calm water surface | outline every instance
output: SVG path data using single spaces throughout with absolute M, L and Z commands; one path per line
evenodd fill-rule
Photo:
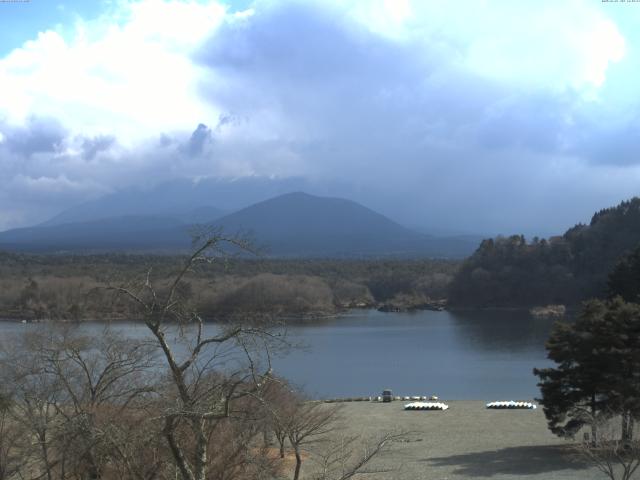
M 390 388 L 399 395 L 435 395 L 448 399 L 530 399 L 540 395 L 531 369 L 552 364 L 546 358 L 544 345 L 554 321 L 533 319 L 525 312 L 450 312 L 384 313 L 369 311 L 348 315 L 320 325 L 290 327 L 290 334 L 309 344 L 307 351 L 295 351 L 276 362 L 277 369 L 284 376 L 302 386 L 313 396 L 356 396 L 376 394 L 384 388 Z
M 531 399 L 540 395 L 531 369 L 551 364 L 546 358 L 544 346 L 553 322 L 545 319 L 533 319 L 525 312 L 449 312 L 381 313 L 374 310 L 354 312 L 334 319 L 311 323 L 288 325 L 288 334 L 292 341 L 305 345 L 304 349 L 296 349 L 285 356 L 274 359 L 274 370 L 317 398 L 376 395 L 384 388 L 390 388 L 398 395 L 436 395 L 444 399 Z M 119 323 L 117 327 L 133 337 L 147 335 L 144 326 L 132 323 Z M 8 322 L 0 324 L 0 333 L 6 335 L 27 328 L 38 328 L 38 324 L 28 325 Z M 100 324 L 88 324 L 85 328 L 98 334 L 104 326 Z

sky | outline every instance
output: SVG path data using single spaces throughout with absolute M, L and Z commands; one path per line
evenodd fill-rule
M 299 177 L 341 186 L 340 195 L 359 201 L 401 222 L 431 232 L 555 234 L 589 218 L 593 212 L 640 194 L 640 2 L 562 0 L 433 2 L 413 0 L 223 0 L 56 1 L 32 0 L 28 2 L 0 2 L 0 230 L 38 223 L 69 207 L 124 188 L 143 188 L 180 178 Z

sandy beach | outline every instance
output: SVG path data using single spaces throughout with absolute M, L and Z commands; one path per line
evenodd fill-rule
M 456 401 L 446 402 L 450 408 L 445 411 L 407 411 L 403 410 L 404 400 L 390 403 L 361 402 L 343 403 L 342 416 L 346 434 L 361 434 L 363 438 L 372 439 L 386 431 L 404 431 L 411 432 L 404 441 L 393 442 L 388 450 L 383 453 L 366 469 L 372 471 L 387 470 L 366 477 L 380 479 L 452 479 L 487 478 L 504 480 L 525 478 L 530 480 L 555 479 L 591 479 L 604 478 L 603 474 L 578 460 L 571 451 L 571 442 L 558 438 L 548 431 L 542 410 L 488 410 L 482 401 Z

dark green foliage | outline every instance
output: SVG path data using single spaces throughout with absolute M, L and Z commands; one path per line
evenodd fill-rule
M 475 253 L 464 262 L 449 289 L 450 303 L 481 306 L 528 306 L 557 303 L 570 303 L 580 297 L 578 284 L 570 268 L 570 250 L 565 239 L 558 238 L 527 243 L 523 236 L 514 235 L 510 237 L 500 237 L 483 241 Z
M 636 248 L 640 240 L 640 198 L 635 197 L 630 200 L 621 202 L 618 206 L 604 209 L 594 214 L 588 227 L 579 225 L 567 231 L 564 236 L 572 246 L 573 266 L 575 271 L 582 274 L 607 275 L 620 256 Z
M 626 303 L 619 297 L 609 301 L 593 300 L 585 303 L 578 319 L 574 324 L 557 323 L 547 343 L 548 358 L 557 364 L 556 368 L 534 369 L 534 374 L 540 377 L 541 400 L 550 430 L 559 436 L 572 436 L 586 424 L 592 424 L 599 416 L 619 414 L 626 419 L 640 417 L 640 305 Z
M 640 248 L 636 248 L 632 253 L 622 258 L 611 273 L 608 280 L 609 297 L 620 296 L 628 302 L 640 303 Z
M 481 306 L 529 306 L 549 304 L 577 304 L 584 299 L 603 296 L 607 288 L 607 276 L 621 256 L 637 248 L 640 243 L 640 198 L 634 198 L 615 207 L 603 210 L 594 215 L 589 225 L 578 224 L 561 236 L 540 240 L 535 238 L 529 243 L 520 235 L 484 240 L 474 254 L 464 262 L 451 285 L 449 296 L 451 304 Z M 625 294 L 624 299 L 631 300 Z

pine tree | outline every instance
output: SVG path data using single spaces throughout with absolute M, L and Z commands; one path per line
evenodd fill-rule
M 622 436 L 624 440 L 631 439 L 634 419 L 640 417 L 640 305 L 625 303 L 620 297 L 607 302 L 596 300 L 586 302 L 578 319 L 574 324 L 559 323 L 555 326 L 547 343 L 548 357 L 558 365 L 554 368 L 534 369 L 534 373 L 540 377 L 541 401 L 551 431 L 560 436 L 572 436 L 585 425 L 591 425 L 593 441 L 597 440 L 595 426 L 602 416 L 622 415 Z
M 621 296 L 625 301 L 629 302 L 640 303 L 640 246 L 631 253 L 620 260 L 608 277 L 608 288 L 610 297 Z

